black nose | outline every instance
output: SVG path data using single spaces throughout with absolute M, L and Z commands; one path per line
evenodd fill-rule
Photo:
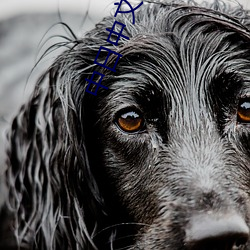
M 246 223 L 243 218 L 236 214 L 225 214 L 221 215 L 211 214 L 205 214 L 192 217 L 188 226 L 187 226 L 185 243 L 188 250 L 243 250 L 248 240 L 249 236 L 249 229 Z

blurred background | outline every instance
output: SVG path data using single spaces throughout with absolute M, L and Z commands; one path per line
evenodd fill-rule
M 95 23 L 101 20 L 104 16 L 108 15 L 113 7 L 113 2 L 119 2 L 119 0 L 0 0 L 0 175 L 4 168 L 4 154 L 6 129 L 10 126 L 13 115 L 17 112 L 20 106 L 28 96 L 33 88 L 38 76 L 49 66 L 60 50 L 50 53 L 32 72 L 32 70 L 38 59 L 50 45 L 63 40 L 52 36 L 56 35 L 64 35 L 68 32 L 60 25 L 53 25 L 61 21 L 67 23 L 73 30 L 76 35 L 82 35 L 87 31 L 94 27 Z M 232 4 L 242 4 L 245 8 L 250 9 L 250 0 L 223 0 Z M 132 3 L 132 0 L 128 1 Z

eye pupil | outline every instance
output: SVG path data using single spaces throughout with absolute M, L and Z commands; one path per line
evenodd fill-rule
M 248 101 L 248 99 L 246 100 L 242 100 L 239 104 L 237 114 L 237 118 L 238 122 L 246 123 L 250 123 L 250 98 Z
M 122 113 L 119 117 L 117 121 L 117 124 L 123 131 L 132 133 L 141 130 L 144 124 L 143 123 L 144 120 L 143 119 L 137 112 L 133 111 L 129 111 L 129 112 Z

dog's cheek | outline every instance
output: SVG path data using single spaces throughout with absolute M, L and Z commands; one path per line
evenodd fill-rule
M 248 128 L 242 128 L 240 129 L 238 139 L 237 137 L 235 141 L 234 139 L 234 143 L 236 144 L 236 147 L 242 151 L 243 151 L 244 155 L 248 156 L 248 162 L 250 159 L 250 128 L 246 127 Z M 240 148 L 239 142 L 240 142 L 242 146 Z
M 153 176 L 154 167 L 156 163 L 155 160 L 156 158 L 152 146 L 149 141 L 139 142 L 131 144 L 131 140 L 128 145 L 122 145 L 112 148 L 106 148 L 104 155 L 105 161 L 104 165 L 111 181 L 115 187 L 123 207 L 126 207 L 136 222 L 151 223 L 157 212 L 157 201 L 155 192 L 157 181 Z M 123 150 L 119 149 L 123 148 Z

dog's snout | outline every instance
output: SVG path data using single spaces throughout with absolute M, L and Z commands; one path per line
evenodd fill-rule
M 219 215 L 209 214 L 192 217 L 186 231 L 186 244 L 189 250 L 243 250 L 245 245 L 249 238 L 249 229 L 246 223 L 243 218 L 238 215 L 234 214 Z

